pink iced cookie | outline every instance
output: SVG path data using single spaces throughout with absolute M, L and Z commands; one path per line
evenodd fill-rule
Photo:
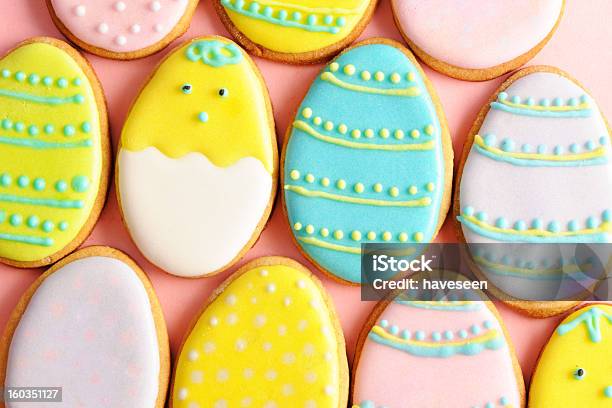
M 561 17 L 565 0 L 517 0 L 513 1 L 501 0 L 392 0 L 393 9 L 400 30 L 415 53 L 434 69 L 453 77 L 470 80 L 484 80 L 493 78 L 520 67 L 538 53 L 552 35 Z
M 357 364 L 354 370 L 353 408 L 420 408 L 443 407 L 513 408 L 524 407 L 524 384 L 515 357 L 496 314 L 489 307 L 493 306 L 481 301 L 447 301 L 431 302 L 409 301 L 393 301 L 383 310 L 377 309 L 369 324 L 373 324 L 357 354 Z
M 160 50 L 185 32 L 189 24 L 198 0 L 46 0 L 55 24 L 69 39 L 85 50 L 104 57 L 116 59 L 131 59 L 147 56 Z

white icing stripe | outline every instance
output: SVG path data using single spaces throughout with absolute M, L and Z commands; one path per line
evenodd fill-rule
M 233 260 L 248 242 L 261 219 L 269 202 L 272 185 L 271 176 L 260 161 L 251 157 L 247 157 L 226 168 L 217 167 L 201 153 L 191 153 L 179 159 L 168 158 L 155 148 L 150 147 L 140 152 L 132 152 L 122 149 L 119 154 L 119 188 L 123 214 L 131 234 L 138 247 L 149 260 L 170 273 L 189 277 L 205 275 L 224 267 Z
M 63 407 L 114 407 L 153 408 L 158 396 L 160 371 L 159 346 L 155 324 L 148 295 L 140 279 L 128 265 L 114 258 L 97 256 L 77 260 L 66 265 L 44 280 L 32 297 L 14 333 L 9 351 L 6 386 L 63 386 Z M 7 408 L 21 407 L 23 403 L 7 403 Z

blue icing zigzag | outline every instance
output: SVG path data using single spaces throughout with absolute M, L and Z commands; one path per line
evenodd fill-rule
M 600 326 L 601 320 L 606 320 L 612 325 L 612 315 L 605 312 L 601 309 L 597 307 L 593 307 L 568 322 L 560 325 L 557 330 L 557 333 L 561 336 L 573 330 L 583 324 L 586 326 L 591 341 L 597 343 L 602 340 L 601 330 Z
M 386 44 L 368 44 L 356 47 L 344 53 L 326 67 L 316 79 L 298 110 L 288 142 L 284 164 L 284 192 L 290 225 L 302 249 L 322 268 L 347 281 L 359 282 L 361 273 L 359 250 L 361 244 L 368 242 L 430 242 L 436 229 L 444 187 L 444 159 L 442 149 L 442 127 L 431 96 L 419 70 L 400 49 Z

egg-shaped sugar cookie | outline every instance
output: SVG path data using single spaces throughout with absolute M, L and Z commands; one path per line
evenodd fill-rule
M 258 70 L 245 52 L 232 42 L 222 37 L 204 37 L 194 39 L 177 48 L 159 65 L 131 108 L 123 130 L 117 161 L 117 180 L 119 200 L 124 220 L 137 246 L 151 262 L 174 275 L 192 277 L 208 275 L 221 271 L 236 262 L 255 242 L 269 217 L 275 193 L 278 162 L 273 116 L 267 90 Z
M 560 22 L 563 12 L 565 0 L 518 0 L 514 1 L 498 0 L 481 1 L 477 0 L 392 0 L 392 6 L 397 26 L 411 48 L 423 62 L 439 72 L 455 78 L 474 81 L 488 80 L 502 75 L 522 66 L 535 56 L 549 41 Z
M 612 241 L 612 155 L 610 147 L 610 132 L 596 102 L 581 85 L 567 74 L 553 67 L 539 66 L 521 70 L 503 83 L 480 113 L 468 138 L 458 174 L 454 209 L 461 235 L 467 243 L 500 243 L 529 244 L 516 256 L 502 252 L 511 251 L 517 246 L 497 246 L 497 255 L 487 259 L 487 265 L 519 268 L 511 273 L 503 272 L 507 288 L 515 290 L 514 297 L 523 296 L 536 285 L 545 285 L 544 276 L 568 263 L 566 254 L 559 260 L 559 248 L 554 257 L 539 244 L 607 243 Z M 534 295 L 533 300 L 551 300 L 557 298 L 545 296 L 549 289 L 543 287 L 543 291 Z M 541 307 L 538 301 L 523 306 Z
M 612 304 L 592 304 L 577 310 L 563 320 L 552 335 L 541 354 L 530 387 L 529 408 L 566 407 L 578 407 L 601 408 L 610 407 L 612 403 L 612 373 L 610 365 L 612 358 Z
M 267 257 L 254 260 L 244 266 L 220 286 L 208 301 L 183 342 L 176 362 L 169 408 L 214 407 L 289 407 L 346 408 L 348 393 L 348 371 L 344 338 L 331 301 L 318 280 L 304 267 L 291 259 L 279 257 Z
M 78 251 L 57 263 L 30 286 L 15 308 L 0 343 L 0 387 L 61 387 L 61 403 L 47 403 L 61 407 L 105 407 L 164 408 L 170 372 L 170 363 L 168 337 L 162 312 L 152 286 L 145 274 L 129 257 L 115 249 L 104 247 L 89 247 Z M 27 406 L 27 402 L 6 401 L 1 407 L 14 408 Z M 30 402 L 32 407 L 45 405 Z
M 46 0 L 52 19 L 59 30 L 71 41 L 84 50 L 103 57 L 124 60 L 144 57 L 160 51 L 185 32 L 188 28 L 199 0 Z
M 467 407 L 490 408 L 525 408 L 525 391 L 522 375 L 509 338 L 494 306 L 490 301 L 474 300 L 449 300 L 445 298 L 437 301 L 407 300 L 398 298 L 390 302 L 381 302 L 370 316 L 358 343 L 352 377 L 352 408 L 396 408 Z
M 360 248 L 362 243 L 424 243 L 432 241 L 444 219 L 449 205 L 453 155 L 444 115 L 434 90 L 411 53 L 398 43 L 384 39 L 374 39 L 360 43 L 342 53 L 318 75 L 300 106 L 287 134 L 283 160 L 282 184 L 284 191 L 284 205 L 294 237 L 301 251 L 322 270 L 341 281 L 357 283 L 361 280 Z
M 336 1 L 314 0 L 213 0 L 213 4 L 226 28 L 244 48 L 254 55 L 287 63 L 311 63 L 323 61 L 345 47 L 357 38 L 369 23 L 378 0 L 352 0 Z
M 66 43 L 51 38 L 39 37 L 24 41 L 0 59 L 0 262 L 20 267 L 36 267 L 51 264 L 72 251 L 85 240 L 97 220 L 104 203 L 108 183 L 109 159 L 108 121 L 103 92 L 95 74 L 86 60 Z

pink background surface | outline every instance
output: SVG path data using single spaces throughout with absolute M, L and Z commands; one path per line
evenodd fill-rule
M 272 217 L 256 245 L 237 266 L 215 277 L 192 280 L 174 277 L 163 272 L 145 260 L 130 240 L 120 218 L 113 182 L 102 216 L 91 236 L 84 245 L 103 244 L 121 249 L 134 258 L 150 277 L 162 305 L 170 335 L 173 357 L 190 322 L 212 290 L 247 260 L 266 255 L 284 255 L 295 259 L 314 269 L 300 254 L 291 241 L 289 228 L 279 205 L 275 207 Z M 569 72 L 589 89 L 605 115 L 612 120 L 612 46 L 612 31 L 607 20 L 612 13 L 612 2 L 605 0 L 567 0 L 565 15 L 558 30 L 544 50 L 529 63 L 554 65 Z M 146 77 L 171 47 L 153 56 L 132 62 L 111 61 L 87 54 L 103 85 L 108 102 L 113 146 L 116 147 L 127 111 Z M 479 84 L 451 79 L 424 67 L 441 99 L 449 122 L 456 157 L 460 155 L 467 134 L 478 111 L 506 76 Z M 255 59 L 265 78 L 272 98 L 280 144 L 291 117 L 321 66 L 291 66 Z M 0 5 L 2 20 L 0 27 L 0 53 L 4 53 L 26 38 L 43 35 L 64 39 L 52 22 L 43 0 L 2 1 Z M 527 381 L 530 377 L 540 350 L 560 318 L 538 320 L 525 317 L 501 305 L 499 309 L 508 328 Z M 361 301 L 359 288 L 338 284 L 316 272 L 333 298 L 339 315 L 347 342 L 349 359 L 353 356 L 357 336 L 374 303 Z M 25 290 L 39 275 L 42 270 L 22 270 L 0 265 L 0 327 L 4 327 L 12 310 Z M 178 42 L 197 36 L 209 34 L 228 35 L 214 12 L 211 2 L 204 0 L 198 7 L 189 30 Z M 374 17 L 360 39 L 379 36 L 402 40 L 392 18 L 389 0 L 381 0 Z M 438 238 L 442 242 L 456 241 L 453 223 L 448 218 Z

